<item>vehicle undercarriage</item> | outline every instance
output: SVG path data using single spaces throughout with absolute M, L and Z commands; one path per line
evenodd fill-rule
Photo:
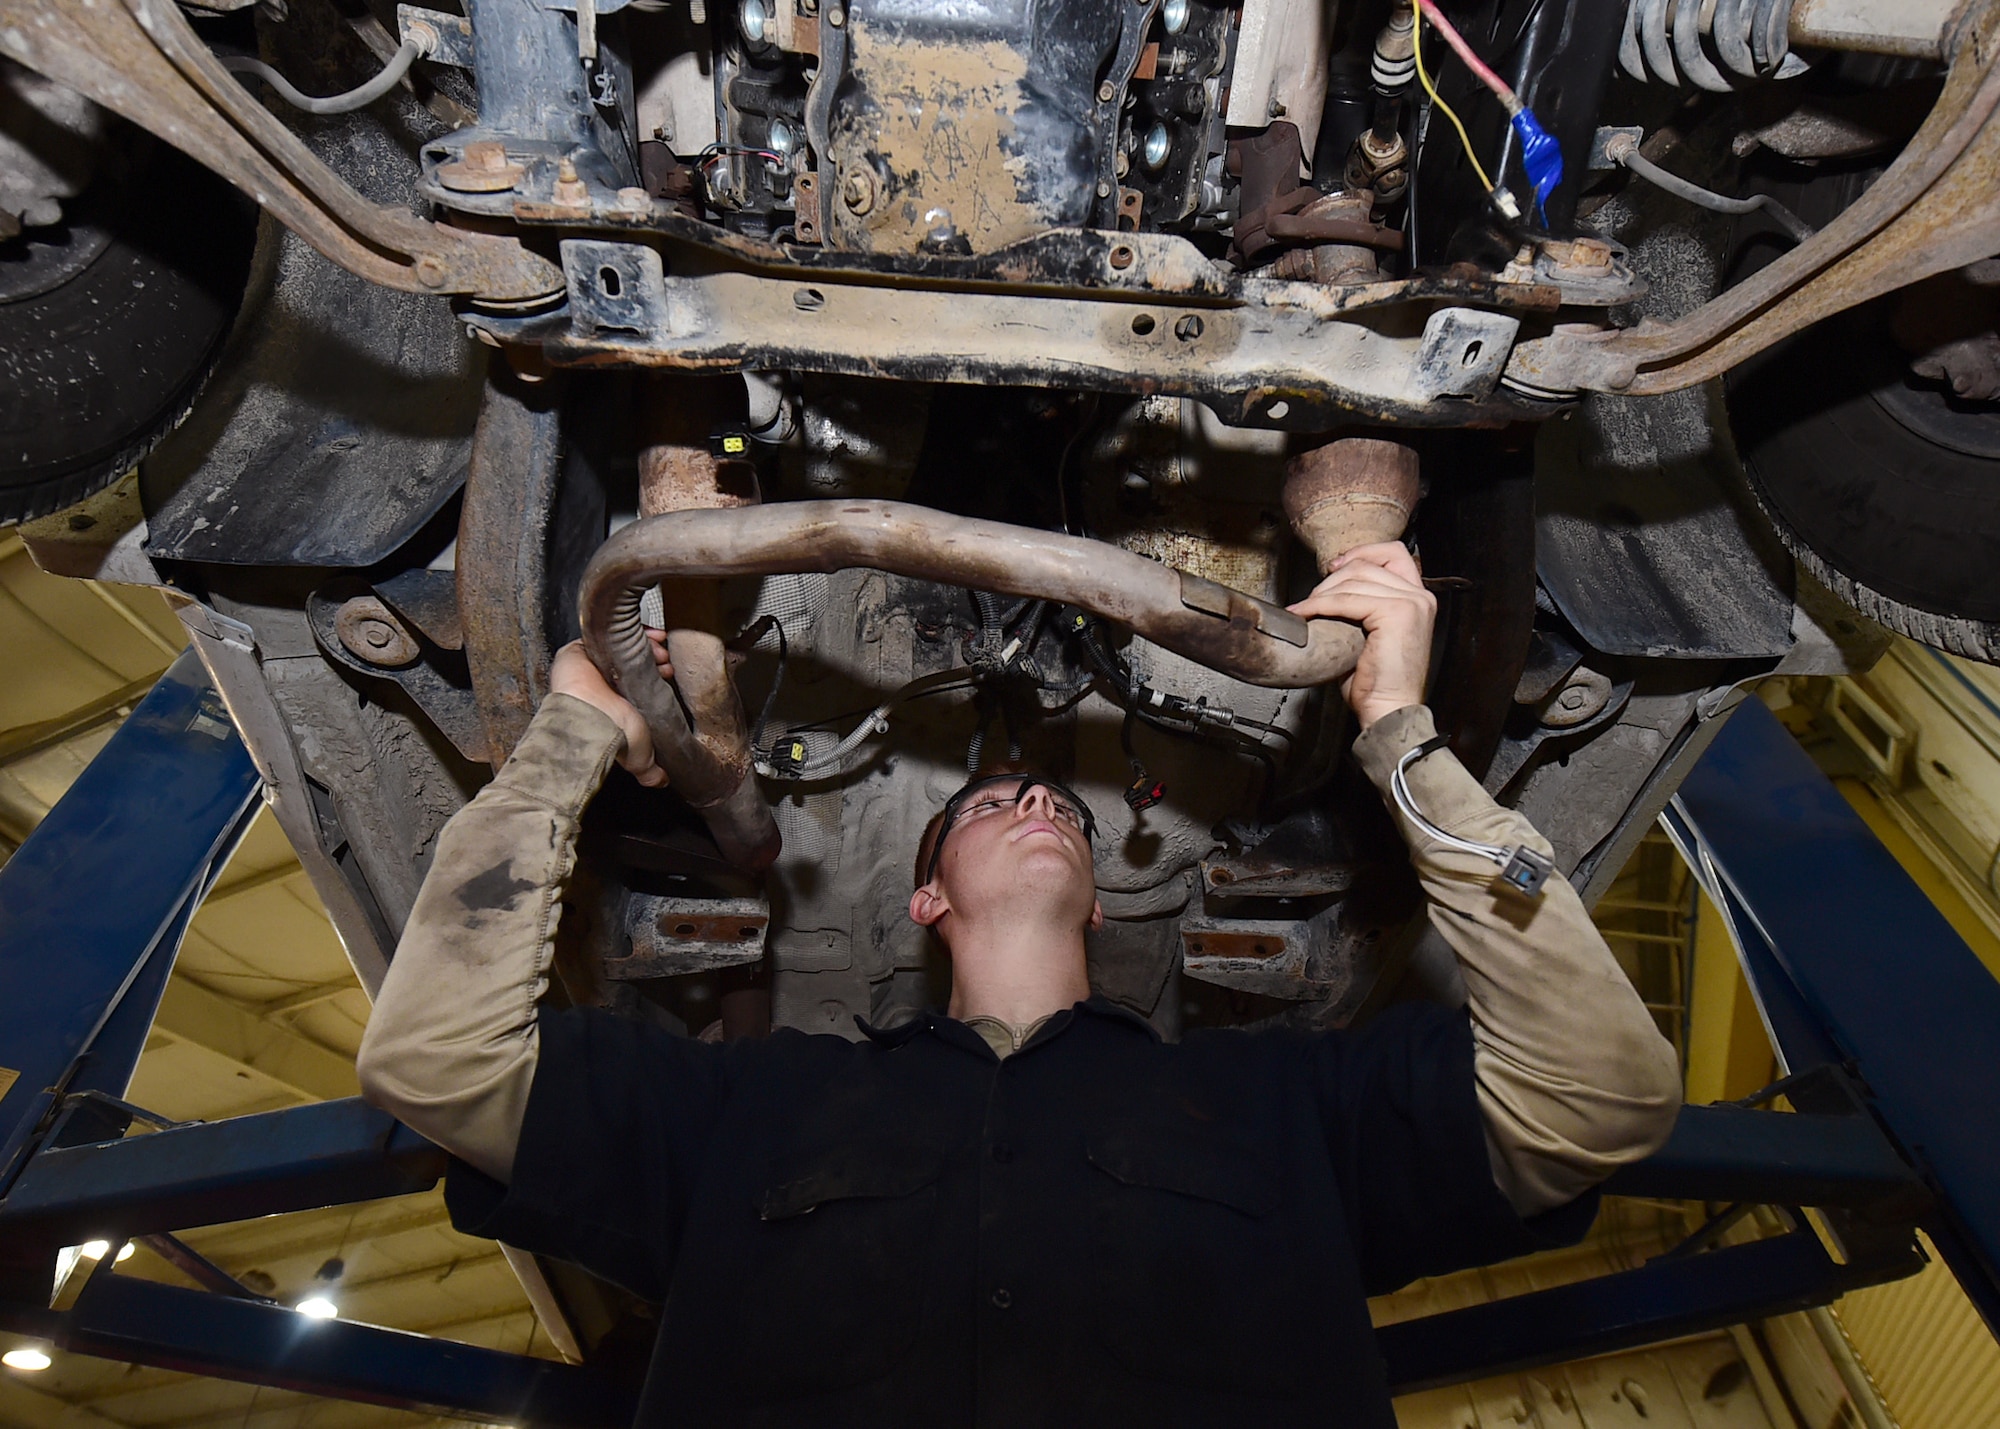
M 1562 157 L 1554 177 L 1491 91 L 1397 3 L 1015 0 L 465 0 L 462 13 L 345 0 L 0 2 L 0 138 L 34 160 L 0 197 L 0 320 L 23 451 L 0 496 L 49 570 L 161 586 L 179 606 L 367 988 L 377 986 L 441 828 L 520 738 L 559 645 L 577 637 L 645 712 L 673 786 L 658 794 L 617 775 L 592 809 L 561 929 L 561 994 L 700 1036 L 893 1024 L 944 998 L 948 968 L 905 911 L 919 829 L 969 773 L 1021 760 L 1071 783 L 1094 808 L 1104 929 L 1090 946 L 1094 985 L 1159 1025 L 1347 1024 L 1396 996 L 1452 996 L 1453 960 L 1425 929 L 1395 830 L 1344 752 L 1353 732 L 1338 692 L 1359 633 L 1285 612 L 1351 544 L 1409 538 L 1441 603 L 1431 703 L 1464 763 L 1546 832 L 1587 900 L 1604 888 L 1750 681 L 1865 666 L 1893 628 L 1982 659 L 2000 656 L 2000 427 L 1995 422 L 1997 8 L 1549 0 L 1448 10 Z M 346 93 L 395 69 L 361 104 L 304 113 L 265 85 Z M 645 625 L 669 630 L 675 683 L 651 673 Z

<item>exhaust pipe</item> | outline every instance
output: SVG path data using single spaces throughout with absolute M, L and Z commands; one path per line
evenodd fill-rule
M 1351 673 L 1365 641 L 1360 628 L 1342 621 L 1303 619 L 1275 605 L 1101 542 L 885 501 L 806 501 L 719 509 L 684 509 L 640 518 L 608 539 L 585 568 L 578 601 L 586 651 L 644 715 L 674 786 L 705 817 L 726 859 L 750 872 L 764 869 L 777 854 L 777 832 L 768 807 L 751 776 L 735 695 L 720 667 L 689 690 L 676 660 L 675 686 L 658 679 L 641 616 L 641 598 L 657 582 L 868 567 L 908 577 L 1073 605 L 1123 625 L 1151 642 L 1246 683 L 1275 688 L 1309 688 Z
M 638 606 L 645 590 L 659 579 L 820 572 L 863 566 L 918 579 L 1073 605 L 1125 626 L 1151 642 L 1246 683 L 1275 688 L 1308 688 L 1350 673 L 1365 641 L 1361 630 L 1347 622 L 1303 619 L 1273 604 L 1098 541 L 954 515 L 917 505 L 879 501 L 803 501 L 725 510 L 686 510 L 641 519 L 620 530 L 601 547 L 585 571 L 580 592 L 580 620 L 587 649 L 602 669 L 628 691 L 664 688 L 653 670 Z M 686 718 L 668 690 L 669 725 Z
M 748 728 L 719 632 L 718 592 L 713 583 L 677 579 L 684 573 L 669 566 L 656 572 L 660 593 L 669 654 L 675 673 L 672 686 L 659 679 L 637 619 L 637 590 L 632 615 L 640 659 L 611 665 L 595 644 L 589 650 L 601 669 L 616 679 L 645 718 L 671 786 L 704 818 L 726 862 L 751 874 L 767 868 L 781 852 L 780 832 L 754 777 Z M 654 373 L 645 378 L 638 416 L 642 445 L 639 454 L 641 519 L 697 508 L 724 514 L 759 501 L 754 472 L 747 462 L 722 459 L 709 450 L 708 435 L 719 418 L 742 417 L 743 380 Z

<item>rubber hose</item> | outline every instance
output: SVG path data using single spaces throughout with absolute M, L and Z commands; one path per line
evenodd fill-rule
M 286 103 L 305 112 L 318 115 L 341 114 L 361 109 L 387 93 L 400 82 L 423 51 L 413 41 L 405 41 L 381 71 L 369 81 L 345 93 L 321 98 L 306 95 L 293 86 L 281 73 L 257 58 L 246 56 L 224 56 L 219 61 L 230 72 L 254 75 L 269 84 Z

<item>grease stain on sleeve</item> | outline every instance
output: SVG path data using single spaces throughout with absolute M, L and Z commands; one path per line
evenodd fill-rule
M 523 896 L 535 892 L 538 886 L 533 880 L 515 877 L 511 860 L 505 860 L 494 865 L 464 881 L 456 891 L 457 902 L 469 912 L 504 911 L 516 905 Z

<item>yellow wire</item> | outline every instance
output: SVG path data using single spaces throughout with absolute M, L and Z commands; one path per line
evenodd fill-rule
M 1413 55 L 1417 73 L 1423 88 L 1435 107 L 1443 112 L 1458 133 L 1467 157 L 1483 187 L 1490 193 L 1494 191 L 1494 184 L 1478 160 L 1468 134 L 1458 115 L 1440 96 L 1426 70 L 1421 53 L 1421 32 L 1425 22 L 1419 13 L 1413 37 Z

